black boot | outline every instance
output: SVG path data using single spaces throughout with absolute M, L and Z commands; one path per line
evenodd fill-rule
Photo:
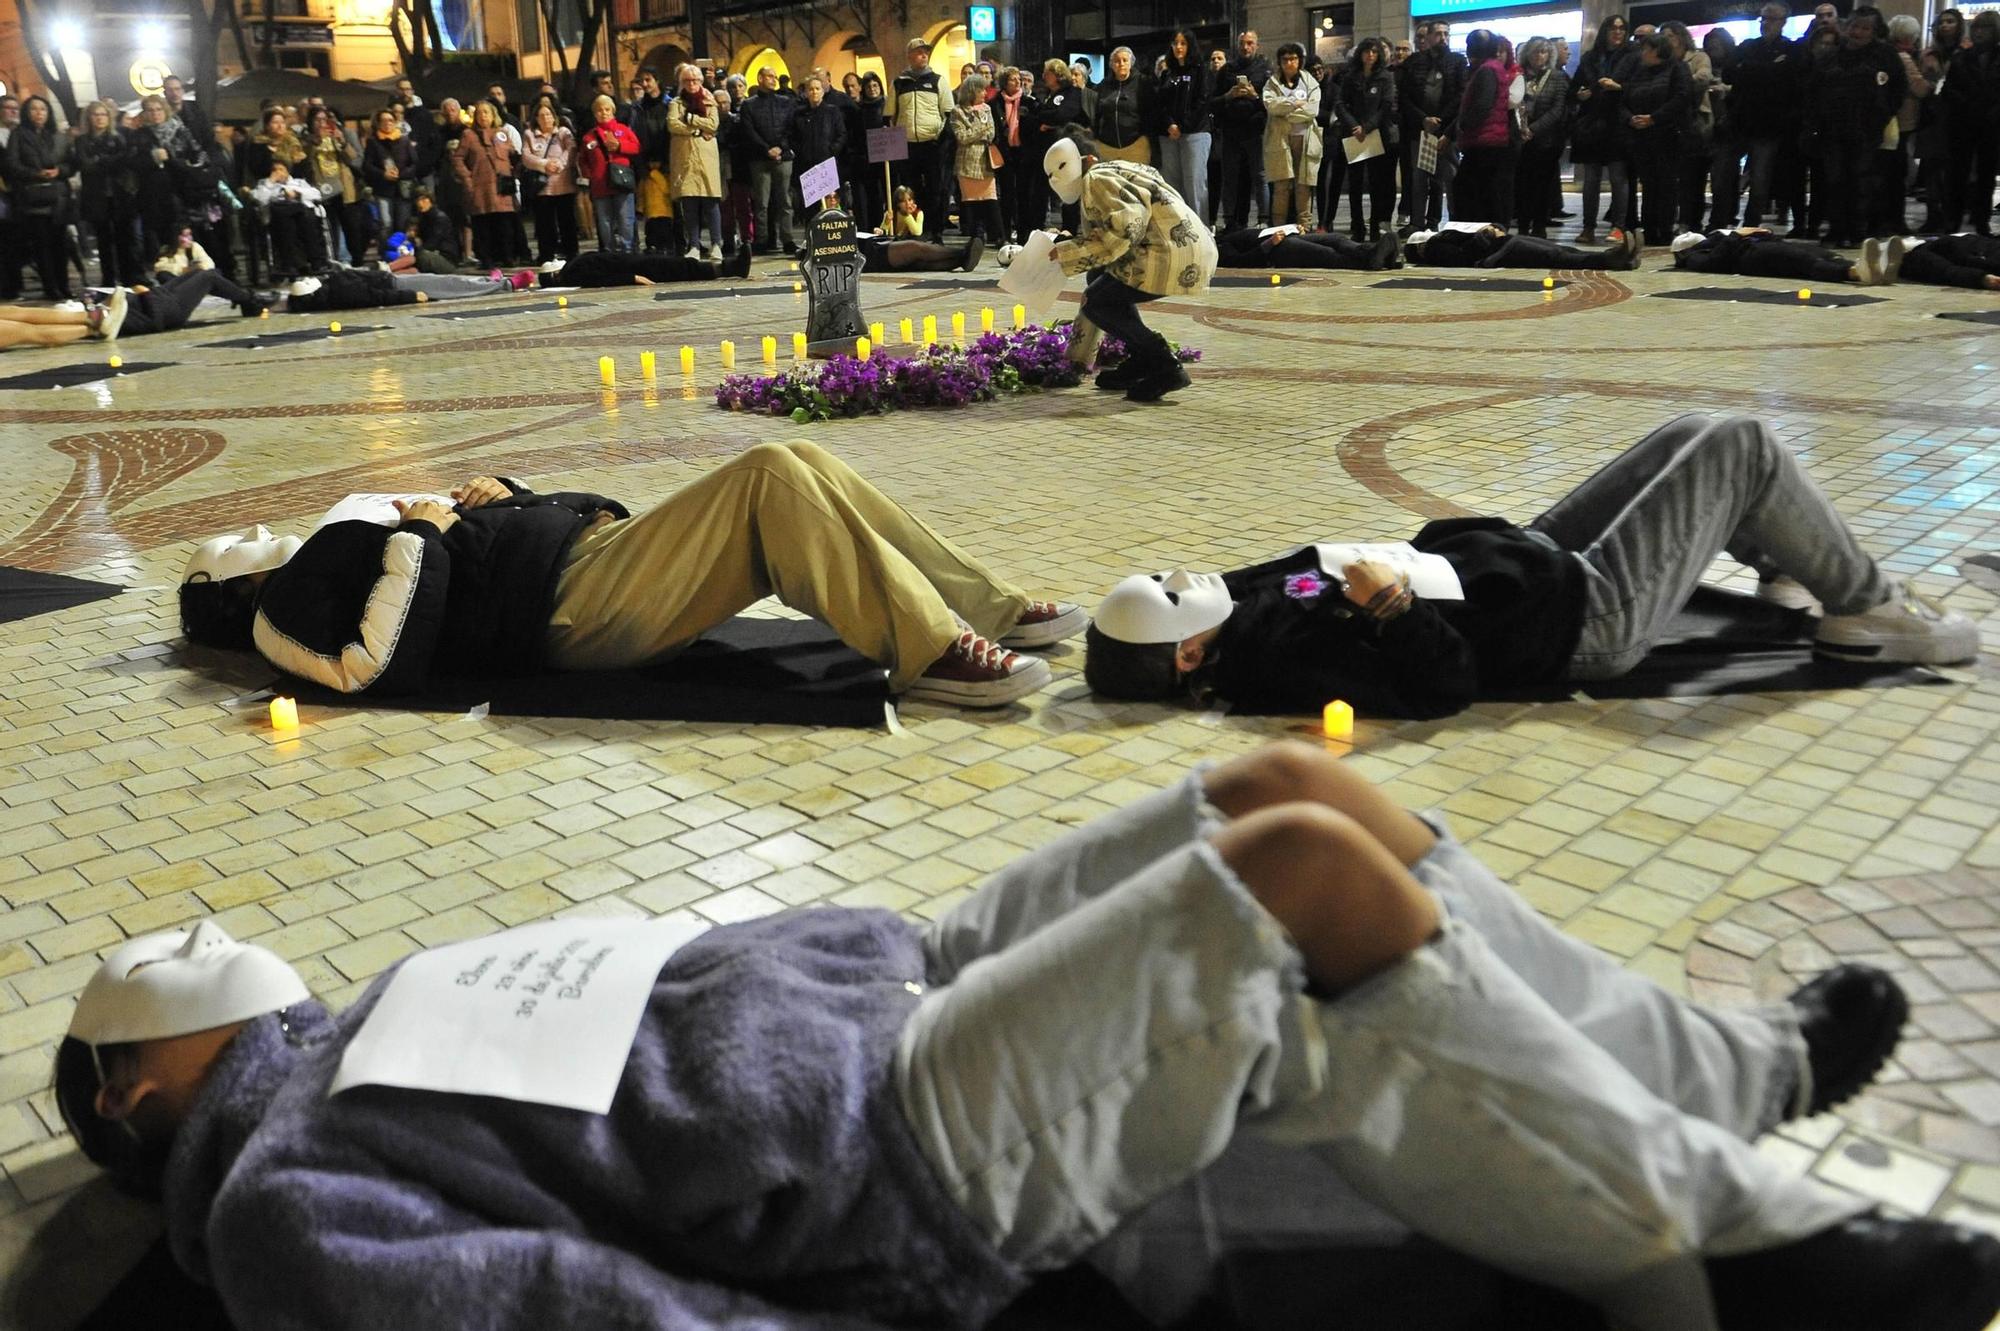
M 1796 1010 L 1811 1069 L 1811 1094 L 1800 1116 L 1817 1115 L 1851 1098 L 1873 1080 L 1895 1049 L 1909 1011 L 1906 995 L 1893 977 L 1871 966 L 1852 963 L 1836 966 L 1797 989 L 1788 999 Z
M 1966 1227 L 1929 1220 L 1896 1220 L 1869 1213 L 1780 1248 L 1705 1261 L 1719 1324 L 1723 1331 L 1982 1331 L 2000 1310 L 2000 1240 Z
M 1190 385 L 1192 380 L 1162 339 L 1155 351 L 1143 358 L 1134 357 L 1140 364 L 1126 383 L 1126 400 L 1137 402 L 1153 402 L 1172 392 Z

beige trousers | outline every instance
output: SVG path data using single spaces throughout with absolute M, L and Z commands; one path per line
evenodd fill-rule
M 661 659 L 767 595 L 821 620 L 857 651 L 888 668 L 892 689 L 906 689 L 962 632 L 954 613 L 983 637 L 997 638 L 1015 623 L 1031 599 L 922 523 L 821 446 L 799 443 L 755 445 L 642 515 L 600 526 L 577 539 L 558 581 L 548 643 L 550 663 L 565 669 L 623 669 Z
M 1152 161 L 1150 137 L 1142 136 L 1129 145 L 1121 148 L 1099 142 L 1097 146 L 1099 158 L 1109 160 L 1149 165 Z

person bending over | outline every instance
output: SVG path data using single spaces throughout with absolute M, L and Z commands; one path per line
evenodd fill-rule
M 2000 241 L 1989 235 L 1968 233 L 1930 237 L 1908 236 L 1869 239 L 1863 243 L 1860 267 L 1876 284 L 1887 285 L 1903 280 L 1977 290 L 2000 291 Z
M 1295 223 L 1270 230 L 1246 226 L 1217 235 L 1218 267 L 1333 269 L 1374 271 L 1402 266 L 1400 244 L 1392 231 L 1369 243 L 1344 238 L 1332 232 L 1310 233 Z
M 1469 223 L 1446 223 L 1440 230 L 1413 232 L 1404 243 L 1409 263 L 1428 266 L 1455 267 L 1598 270 L 1630 271 L 1637 268 L 1644 241 L 1634 232 L 1626 232 L 1622 239 L 1603 251 L 1586 251 L 1536 237 L 1511 235 L 1495 225 Z
M 1096 377 L 1099 388 L 1123 387 L 1129 400 L 1154 401 L 1191 382 L 1166 339 L 1144 325 L 1138 305 L 1169 295 L 1191 295 L 1206 289 L 1216 266 L 1216 248 L 1211 232 L 1154 168 L 1132 162 L 1100 160 L 1088 132 L 1073 124 L 1045 151 L 1043 166 L 1051 188 L 1063 204 L 1080 207 L 1080 235 L 1057 242 L 1048 256 L 1069 275 L 1089 271 L 1071 359 L 1086 368 L 1093 362 L 1100 333 L 1119 338 L 1129 351 L 1125 361 Z
M 2000 1240 L 1941 1221 L 1890 1218 L 1761 1154 L 1750 1141 L 1784 1120 L 1823 1110 L 1867 1083 L 1893 1048 L 1908 1005 L 1892 978 L 1863 965 L 1838 967 L 1767 1010 L 1693 1005 L 1549 927 L 1437 825 L 1412 816 L 1327 755 L 1285 745 L 1204 769 L 1014 861 L 931 925 L 868 908 L 801 908 L 713 929 L 683 944 L 657 972 L 625 1045 L 603 1055 L 617 1087 L 602 1115 L 515 1098 L 364 1084 L 329 1094 L 351 1048 L 423 1038 L 375 1015 L 401 964 L 335 1016 L 273 952 L 233 941 L 211 921 L 118 947 L 86 985 L 56 1056 L 55 1102 L 87 1156 L 163 1201 L 170 1251 L 246 1327 L 843 1329 L 983 1326 L 1036 1273 L 1068 1266 L 1243 1138 L 1262 1137 L 1336 1170 L 1354 1194 L 1325 1225 L 1381 1214 L 1477 1259 L 1588 1298 L 1638 1331 L 1978 1331 L 2000 1306 Z M 505 1049 L 521 1026 L 509 1003 L 486 1038 Z
M 1686 271 L 1808 281 L 1860 283 L 1870 279 L 1858 262 L 1838 253 L 1809 243 L 1779 239 L 1768 227 L 1742 227 L 1715 230 L 1707 233 L 1685 232 L 1675 238 L 1671 246 L 1675 266 Z
M 1161 699 L 1212 694 L 1239 706 L 1313 712 L 1333 697 L 1380 715 L 1422 719 L 1454 713 L 1490 689 L 1618 677 L 1638 664 L 1686 602 L 1717 552 L 1725 552 L 1758 572 L 1760 595 L 1790 606 L 1815 598 L 1824 609 L 1813 649 L 1824 656 L 1864 662 L 1945 663 L 1972 659 L 1979 650 L 1978 626 L 1883 572 L 1793 457 L 1761 420 L 1688 414 L 1656 429 L 1524 528 L 1493 516 L 1431 521 L 1410 544 L 1445 560 L 1457 575 L 1464 599 L 1420 598 L 1397 570 L 1375 560 L 1322 571 L 1313 545 L 1228 575 L 1172 573 L 1128 577 L 1107 595 L 1087 636 L 1086 680 L 1094 692 L 1121 699 Z
M 256 650 L 282 671 L 341 692 L 417 693 L 431 674 L 489 675 L 633 668 L 663 659 L 767 595 L 829 624 L 851 648 L 886 667 L 891 688 L 911 699 L 982 708 L 1010 703 L 1050 681 L 1048 663 L 1011 649 L 1048 647 L 1085 627 L 1080 607 L 1036 599 L 996 576 L 816 444 L 757 444 L 636 518 L 615 500 L 592 494 L 537 495 L 516 481 L 483 476 L 454 491 L 451 508 L 430 500 L 398 505 L 403 520 L 393 528 L 364 521 L 331 522 L 304 541 L 274 538 L 260 525 L 198 546 L 179 588 L 183 627 L 190 642 Z
M 318 188 L 306 181 L 293 179 L 285 162 L 273 162 L 268 178 L 257 185 L 251 195 L 266 212 L 267 226 L 273 244 L 273 275 L 281 280 L 325 269 L 328 263 Z
M 89 303 L 82 308 L 59 309 L 42 306 L 0 305 L 0 351 L 23 347 L 46 347 L 63 346 L 86 338 L 109 340 L 117 337 L 129 312 L 129 296 L 125 290 L 113 290 L 106 303 Z
M 748 249 L 717 261 L 686 258 L 677 253 L 634 253 L 601 250 L 581 253 L 565 261 L 553 261 L 538 274 L 543 287 L 573 287 L 594 288 L 719 280 L 724 277 L 741 279 L 748 276 L 751 258 Z

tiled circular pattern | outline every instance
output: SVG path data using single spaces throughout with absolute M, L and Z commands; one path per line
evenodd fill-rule
M 1690 990 L 1697 997 L 1728 1002 L 1779 1000 L 1806 979 L 1840 961 L 1865 961 L 1893 973 L 1908 992 L 1913 1014 L 1895 1058 L 1875 1087 L 1840 1110 L 1842 1116 L 1876 1134 L 1965 1164 L 2000 1165 L 2000 973 L 1991 962 L 2000 952 L 2000 877 L 1971 868 L 1944 874 L 1847 882 L 1823 888 L 1802 887 L 1742 906 L 1700 931 L 1685 957 Z

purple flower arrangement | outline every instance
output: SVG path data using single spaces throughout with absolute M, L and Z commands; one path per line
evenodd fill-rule
M 1069 358 L 1074 326 L 1065 321 L 1049 327 L 1033 326 L 1011 333 L 985 333 L 963 348 L 938 343 L 908 357 L 878 355 L 866 362 L 846 355 L 799 365 L 773 376 L 730 375 L 716 389 L 716 404 L 725 409 L 786 416 L 799 423 L 881 413 L 900 408 L 954 408 L 1012 393 L 1077 386 L 1082 374 Z M 1199 352 L 1175 349 L 1182 361 L 1199 360 Z M 1107 364 L 1103 350 L 1112 340 L 1100 344 L 1099 366 Z

